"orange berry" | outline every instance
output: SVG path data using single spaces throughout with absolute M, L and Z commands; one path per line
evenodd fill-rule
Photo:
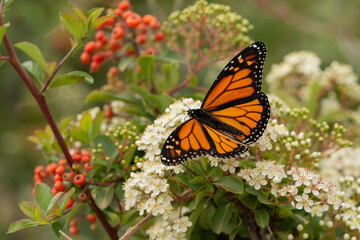
M 57 167 L 55 171 L 56 174 L 63 175 L 63 174 L 65 171 L 65 167 L 61 165 Z
M 105 33 L 104 31 L 98 31 L 95 36 L 95 39 L 99 41 L 105 38 L 106 38 Z
M 86 163 L 84 166 L 85 170 L 89 171 L 93 169 L 93 164 L 90 162 Z M 104 117 L 108 118 L 112 118 L 111 117 L 107 116 Z M 110 112 L 112 116 L 112 112 L 110 110 Z M 104 114 L 106 115 L 106 113 Z
M 105 59 L 105 53 L 103 52 L 96 52 L 98 53 L 94 54 L 92 58 L 93 62 L 99 63 L 99 64 L 103 62 Z M 80 161 L 81 157 L 81 154 L 80 156 L 77 160 L 73 159 L 75 160 L 73 161 Z M 77 157 L 77 156 L 76 154 L 73 158 Z
M 156 32 L 155 35 L 155 39 L 159 41 L 160 41 L 164 40 L 165 36 L 162 32 Z
M 126 23 L 128 27 L 134 28 L 140 24 L 141 22 L 141 16 L 135 13 L 133 13 L 128 17 L 126 19 Z
M 129 16 L 133 14 L 133 12 L 129 10 L 127 12 L 126 10 L 123 14 L 123 18 L 126 20 Z
M 117 75 L 119 72 L 119 68 L 115 66 L 114 66 L 110 68 L 108 72 L 109 74 L 113 75 Z
M 88 163 L 90 161 L 90 157 L 88 156 L 82 156 L 81 161 L 83 163 Z
M 86 193 L 83 192 L 78 195 L 78 199 L 81 201 L 85 201 L 87 198 L 87 197 Z
M 70 208 L 70 206 L 71 208 L 73 204 L 73 200 L 70 198 L 66 206 L 66 209 Z
M 73 157 L 73 160 L 76 162 L 82 161 L 81 160 L 82 157 L 80 153 L 77 153 L 79 154 L 75 154 Z M 94 58 L 93 60 L 95 61 Z
M 57 181 L 62 181 L 63 179 L 63 175 L 57 174 L 56 174 L 54 178 L 55 183 Z
M 79 186 L 85 183 L 85 178 L 83 174 L 77 174 L 73 179 L 74 184 Z
M 96 216 L 92 214 L 87 214 L 86 216 L 86 220 L 89 221 L 87 222 L 91 224 L 96 222 Z
M 79 233 L 78 227 L 72 226 L 69 228 L 69 233 L 74 236 L 77 236 Z
M 115 22 L 115 18 L 111 18 L 109 19 L 104 22 L 103 23 L 104 26 L 111 27 Z
M 91 157 L 91 153 L 87 151 L 85 151 L 81 153 L 83 157 L 84 156 L 88 156 Z
M 136 42 L 141 45 L 142 44 L 144 44 L 146 42 L 147 38 L 145 34 L 141 34 L 136 37 Z
M 121 9 L 117 8 L 113 10 L 113 13 L 118 16 L 121 16 L 123 12 Z
M 57 167 L 57 163 L 53 163 L 49 164 L 46 168 L 46 172 L 49 174 L 55 173 L 55 171 Z
M 61 192 L 59 191 L 64 191 L 62 190 L 66 188 L 65 187 L 62 181 L 56 181 L 54 185 L 54 187 L 57 191 Z
M 150 23 L 150 27 L 153 29 L 160 29 L 161 25 L 161 23 L 157 20 L 156 19 Z
M 59 165 L 66 166 L 67 164 L 67 160 L 66 159 L 62 159 L 60 160 L 59 161 Z
M 124 11 L 130 9 L 131 5 L 130 2 L 126 1 L 123 1 L 119 3 L 118 8 Z
M 148 30 L 148 26 L 143 23 L 140 23 L 137 28 L 140 33 L 145 34 L 146 34 Z
M 110 44 L 109 42 L 111 49 L 115 50 L 119 50 L 118 49 L 122 48 L 122 44 L 118 43 L 117 39 L 112 39 L 114 38 L 110 39 Z
M 148 47 L 145 52 L 146 54 L 151 55 L 155 54 L 155 49 L 151 47 Z
M 86 52 L 83 52 L 80 57 L 81 63 L 85 65 L 89 64 L 91 59 L 90 56 L 90 54 Z
M 93 52 L 96 48 L 96 44 L 95 41 L 91 41 L 89 42 L 85 45 L 84 50 L 85 52 L 89 53 Z
M 40 166 L 42 165 L 38 166 L 37 166 L 34 171 L 35 172 L 33 173 L 38 175 L 42 172 L 43 172 L 45 168 L 43 167 L 45 166 Z
M 124 36 L 124 32 L 123 28 L 122 28 L 119 26 L 115 27 L 112 31 L 111 36 L 113 39 L 118 39 L 122 38 L 123 34 Z
M 151 22 L 156 20 L 156 18 L 154 16 L 150 15 L 144 15 L 143 18 L 143 22 L 144 24 L 149 25 Z

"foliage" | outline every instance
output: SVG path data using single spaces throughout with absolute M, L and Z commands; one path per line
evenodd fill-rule
M 199 72 L 238 51 L 250 42 L 248 32 L 252 27 L 248 20 L 231 11 L 229 7 L 200 0 L 183 10 L 172 13 L 164 24 L 152 15 L 141 16 L 131 10 L 131 3 L 122 0 L 116 9 L 107 9 L 108 16 L 101 16 L 103 9 L 93 9 L 86 12 L 74 7 L 73 12 L 60 14 L 60 20 L 73 37 L 73 47 L 62 61 L 48 63 L 36 44 L 21 42 L 14 45 L 32 59 L 16 67 L 28 71 L 18 73 L 31 90 L 50 125 L 28 137 L 44 154 L 48 164 L 34 169 L 34 193 L 36 204 L 24 201 L 18 205 L 27 218 L 11 223 L 8 233 L 35 226 L 50 225 L 57 237 L 67 231 L 73 235 L 79 234 L 80 221 L 86 218 L 91 230 L 97 230 L 96 219 L 101 223 L 110 239 L 118 239 L 118 234 L 133 235 L 133 239 L 198 239 L 203 233 L 207 238 L 282 239 L 356 238 L 360 230 L 358 202 L 359 198 L 359 164 L 348 164 L 360 150 L 352 146 L 359 132 L 344 129 L 358 129 L 357 112 L 360 86 L 350 66 L 335 62 L 324 70 L 320 70 L 320 60 L 314 53 L 302 52 L 288 54 L 282 63 L 274 65 L 265 80 L 269 84 L 272 116 L 263 135 L 245 154 L 233 159 L 221 159 L 205 156 L 174 167 L 167 167 L 161 163 L 159 154 L 166 137 L 185 119 L 188 108 L 198 108 L 201 102 L 189 97 L 175 102 L 172 97 L 175 93 L 184 96 L 197 90 L 196 84 Z M 78 70 L 57 76 L 58 70 L 84 43 L 93 29 L 98 29 L 94 40 L 86 44 L 80 59 L 94 72 L 110 61 L 114 66 L 108 69 L 106 85 L 88 94 L 87 102 L 107 102 L 102 106 L 89 109 L 75 117 L 63 118 L 56 127 L 49 114 L 43 93 L 53 88 L 80 82 L 91 84 L 95 81 L 90 74 Z M 0 24 L 0 42 L 12 30 L 10 25 Z M 329 168 L 329 163 L 340 163 L 336 170 Z M 134 235 L 140 227 L 144 230 Z M 4 62 L 10 59 L 0 56 Z M 192 94 L 196 97 L 205 93 Z

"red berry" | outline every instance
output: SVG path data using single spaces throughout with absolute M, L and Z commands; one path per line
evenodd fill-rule
M 57 163 L 52 163 L 46 167 L 46 171 L 48 174 L 52 174 L 56 172 L 55 171 L 57 167 Z
M 76 226 L 71 226 L 69 229 L 69 233 L 74 236 L 77 236 L 79 233 L 78 227 Z
M 91 153 L 87 151 L 83 151 L 85 152 L 82 152 L 82 156 L 87 156 L 91 157 Z
M 111 18 L 107 20 L 102 24 L 105 26 L 111 27 L 115 22 L 115 18 Z
M 106 38 L 105 33 L 104 31 L 98 31 L 95 36 L 95 39 L 99 41 Z
M 140 33 L 145 34 L 147 33 L 148 29 L 148 28 L 144 23 L 140 23 L 137 28 Z
M 150 15 L 147 15 L 143 16 L 143 23 L 147 25 L 149 25 L 151 22 L 156 20 L 156 18 L 154 16 Z
M 108 72 L 110 75 L 116 75 L 120 72 L 119 71 L 118 67 L 116 67 L 114 66 L 110 68 Z
M 125 54 L 128 56 L 130 56 L 134 54 L 136 52 L 134 50 L 130 49 L 126 49 Z
M 66 209 L 70 208 L 70 206 L 71 208 L 73 204 L 73 200 L 70 198 L 66 206 Z
M 40 183 L 41 183 L 44 181 L 40 178 L 36 178 L 38 179 L 34 179 L 34 184 L 37 185 Z
M 70 173 L 64 173 L 62 177 L 64 181 L 67 181 L 71 179 L 72 177 Z
M 106 54 L 106 56 L 110 59 L 114 58 L 115 54 L 113 50 L 107 50 L 105 54 Z
M 148 47 L 145 52 L 146 54 L 151 55 L 155 54 L 155 49 L 151 47 Z
M 124 11 L 130 9 L 131 5 L 130 2 L 126 1 L 123 1 L 119 3 L 118 8 Z
M 60 162 L 57 164 L 64 166 L 68 165 L 67 164 L 67 160 L 66 159 L 62 159 L 58 161 Z
M 145 43 L 147 39 L 146 35 L 142 34 L 138 35 L 136 38 L 136 42 L 141 45 L 142 44 L 144 44 Z
M 111 36 L 113 39 L 118 39 L 122 38 L 122 37 L 124 34 L 124 30 L 119 26 L 115 27 L 112 31 Z
M 90 161 L 90 157 L 88 156 L 82 156 L 81 161 L 83 163 L 88 163 Z
M 55 183 L 57 181 L 62 181 L 63 179 L 63 175 L 57 174 L 56 174 L 54 178 Z
M 74 217 L 70 219 L 69 224 L 71 226 L 78 226 L 79 224 L 79 222 L 77 218 Z
M 160 41 L 164 40 L 165 36 L 162 32 L 156 32 L 155 35 L 155 39 L 159 41 Z
M 93 164 L 89 162 L 84 165 L 85 170 L 89 171 L 93 169 Z M 108 116 L 107 118 L 109 118 Z
M 126 20 L 129 16 L 133 14 L 133 12 L 129 10 L 123 13 L 123 18 Z
M 128 17 L 126 19 L 126 23 L 128 27 L 134 28 L 140 24 L 141 23 L 141 19 L 140 15 L 136 14 L 137 13 L 133 13 Z
M 95 62 L 93 62 L 90 64 L 90 68 L 92 72 L 95 72 L 99 70 L 99 65 L 100 67 L 99 63 Z
M 51 189 L 52 191 L 53 196 L 55 196 L 59 191 L 54 188 L 56 187 L 54 187 Z
M 54 185 L 54 187 L 58 192 L 59 190 L 59 192 L 64 190 L 65 188 L 65 187 L 62 181 L 56 181 Z
M 78 199 L 81 201 L 85 201 L 87 198 L 87 197 L 86 193 L 83 192 L 78 195 Z
M 157 20 L 156 19 L 150 23 L 150 27 L 153 29 L 160 29 L 161 25 L 161 23 Z
M 73 181 L 75 185 L 79 185 L 79 186 L 85 183 L 85 178 L 83 174 L 77 174 L 73 179 Z
M 90 54 L 86 52 L 83 52 L 80 57 L 81 63 L 85 65 L 89 64 L 91 59 L 90 56 Z
M 77 154 L 73 156 L 73 160 L 76 162 L 80 161 L 82 157 L 80 153 L 78 154 Z
M 84 51 L 88 53 L 92 53 L 96 48 L 96 44 L 95 41 L 91 41 L 87 43 L 84 48 Z
M 63 175 L 63 174 L 65 171 L 65 167 L 61 165 L 57 167 L 55 171 L 56 174 Z
M 118 16 L 121 16 L 123 12 L 121 9 L 117 8 L 113 10 L 113 13 Z
M 86 220 L 89 221 L 87 222 L 91 224 L 96 222 L 96 216 L 92 214 L 87 214 L 86 216 Z
M 100 64 L 101 63 L 105 60 L 105 53 L 103 52 L 96 52 L 98 53 L 94 54 L 92 58 L 93 62 L 96 62 Z
M 118 43 L 117 39 L 110 39 L 110 45 L 111 49 L 116 50 L 120 49 L 122 46 L 122 44 Z
M 34 171 L 35 172 L 33 173 L 38 175 L 42 172 L 43 172 L 45 168 L 43 167 L 45 166 L 40 166 L 42 165 L 38 166 L 37 166 Z

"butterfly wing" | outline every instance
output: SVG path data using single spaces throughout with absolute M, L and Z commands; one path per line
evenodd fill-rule
M 224 109 L 213 111 L 211 112 L 212 116 L 218 120 L 231 126 L 241 133 L 233 136 L 236 139 L 242 143 L 249 145 L 257 141 L 259 137 L 261 137 L 265 129 L 267 124 L 270 117 L 270 105 L 267 97 L 264 93 L 260 92 L 259 97 L 253 100 L 246 103 L 236 105 Z
M 241 144 L 234 138 L 232 138 L 221 132 L 203 123 L 196 119 L 190 119 L 176 128 L 172 134 L 166 140 L 161 153 L 161 159 L 162 163 L 168 166 L 180 164 L 192 158 L 205 155 L 210 155 L 216 157 L 227 158 L 236 156 L 247 151 L 247 147 Z
M 246 48 L 232 59 L 225 67 L 216 79 L 207 94 L 201 106 L 204 110 L 208 111 L 224 109 L 236 105 L 249 102 L 258 97 L 260 93 L 262 82 L 262 74 L 263 66 L 266 56 L 266 45 L 262 42 L 256 42 Z

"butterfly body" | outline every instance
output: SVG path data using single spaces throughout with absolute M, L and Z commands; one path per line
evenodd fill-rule
M 270 116 L 270 106 L 267 98 L 265 94 L 261 92 L 263 66 L 266 55 L 266 47 L 264 43 L 260 42 L 256 42 L 245 49 L 233 58 L 225 67 L 213 83 L 199 109 L 192 109 L 188 111 L 189 119 L 174 130 L 167 139 L 164 144 L 161 154 L 161 160 L 164 165 L 177 165 L 189 159 L 204 155 L 208 155 L 221 158 L 226 158 L 238 156 L 248 150 L 247 146 L 255 142 L 263 134 Z

